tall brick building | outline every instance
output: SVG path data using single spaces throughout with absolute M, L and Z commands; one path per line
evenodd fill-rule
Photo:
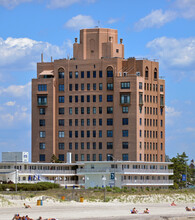
M 102 28 L 95 28 L 93 29 L 84 29 L 80 31 L 80 42 L 78 43 L 76 37 L 73 47 L 73 59 L 60 59 L 53 62 L 42 62 L 37 64 L 37 78 L 32 80 L 32 162 L 50 162 L 53 153 L 62 161 L 67 161 L 66 156 L 67 152 L 72 152 L 72 161 L 98 161 L 111 160 L 150 161 L 165 161 L 165 113 L 164 109 L 165 95 L 165 81 L 159 78 L 159 63 L 145 59 L 140 60 L 133 58 L 124 59 L 124 47 L 122 38 L 119 45 L 117 30 Z

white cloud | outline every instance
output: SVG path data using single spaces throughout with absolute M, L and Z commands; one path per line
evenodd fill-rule
M 29 2 L 33 1 L 31 0 L 0 0 L 0 5 L 9 9 L 13 9 L 13 8 L 22 3 Z
M 8 96 L 6 95 L 13 97 L 30 97 L 31 87 L 31 82 L 30 82 L 25 85 L 10 85 L 9 87 L 5 88 L 0 88 L 0 95 L 3 96 Z
M 47 7 L 52 9 L 59 8 L 63 8 L 71 6 L 72 4 L 81 3 L 85 3 L 83 2 L 89 3 L 93 3 L 96 1 L 94 0 L 50 0 L 49 5 L 48 3 Z
M 50 58 L 50 56 L 57 57 L 57 58 L 61 57 L 65 57 L 65 48 L 53 45 L 47 42 L 37 41 L 27 38 L 12 38 L 10 37 L 5 40 L 4 41 L 1 37 L 0 40 L 0 67 L 3 68 L 7 69 L 7 66 L 9 66 L 9 70 L 13 69 L 15 70 L 19 69 L 20 70 L 31 70 L 36 68 L 36 64 L 40 59 L 41 54 L 43 51 L 44 55 L 44 60 L 46 57 L 46 60 Z
M 4 104 L 7 106 L 14 106 L 16 102 L 17 101 L 10 101 Z
M 195 57 L 195 37 L 188 38 L 184 39 L 179 39 L 163 37 L 161 37 L 153 40 L 148 43 L 147 42 L 147 47 L 152 50 L 151 51 L 152 56 L 159 59 L 161 63 L 162 66 L 166 69 L 172 70 L 178 73 L 179 70 L 179 72 L 178 76 L 181 75 L 185 76 L 187 72 L 191 78 L 195 73 L 194 69 Z
M 65 27 L 77 30 L 84 28 L 90 28 L 95 26 L 95 22 L 91 16 L 81 15 L 82 14 L 78 15 L 74 17 L 73 17 L 65 23 Z
M 169 123 L 170 125 L 174 124 L 174 120 L 179 117 L 180 117 L 181 113 L 182 112 L 176 111 L 174 107 L 165 106 L 165 110 L 166 116 L 165 114 L 166 118 L 166 122 L 167 126 Z
M 160 8 L 159 10 L 155 10 L 153 11 L 148 15 L 143 18 L 140 19 L 135 25 L 135 29 L 139 31 L 145 29 L 145 28 L 160 27 L 164 25 L 165 23 L 169 22 L 174 19 L 175 19 L 176 15 L 177 14 L 173 11 L 165 11 L 163 14 L 163 12 Z
M 178 10 L 179 14 L 179 16 L 180 16 L 187 19 L 195 19 L 195 1 L 193 0 L 176 0 L 174 4 L 175 8 Z
M 108 24 L 112 24 L 118 22 L 120 20 L 117 18 L 110 18 L 107 22 Z

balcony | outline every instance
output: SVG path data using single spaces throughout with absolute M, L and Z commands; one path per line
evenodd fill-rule
M 37 105 L 40 106 L 47 106 L 47 102 L 38 102 Z
M 26 170 L 19 170 L 18 173 L 26 174 L 27 175 L 32 175 L 36 174 L 40 175 L 39 174 L 43 176 L 44 175 L 50 175 L 54 176 L 65 175 L 75 175 L 76 173 L 76 171 L 74 170 L 36 170 L 28 169 Z
M 112 168 L 101 168 L 97 169 L 93 168 L 95 169 L 77 169 L 77 174 L 82 174 L 89 173 L 93 174 L 91 173 L 104 173 L 117 172 L 118 173 L 122 171 L 121 169 L 117 169 L 116 167 L 116 169 Z
M 173 175 L 173 170 L 171 169 L 165 169 L 167 170 L 163 169 L 124 169 L 123 172 L 125 174 L 141 174 L 139 175 L 147 174 L 147 175 L 152 174 L 161 175 L 159 174 L 169 175 Z
M 161 185 L 166 186 L 173 185 L 173 180 L 123 180 L 122 183 L 123 186 L 139 186 L 137 185 L 142 186 L 157 186 Z

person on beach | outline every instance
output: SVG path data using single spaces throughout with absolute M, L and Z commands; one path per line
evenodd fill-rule
M 176 206 L 176 203 L 175 205 L 174 200 L 171 204 L 171 206 Z
M 146 208 L 143 213 L 145 214 L 149 214 L 149 210 L 150 209 Z
M 30 205 L 26 205 L 24 202 L 24 207 L 27 208 L 31 208 L 31 206 Z
M 193 206 L 192 209 L 192 211 L 195 211 L 195 206 Z
M 191 210 L 188 206 L 184 209 L 186 209 L 186 211 L 191 211 Z
M 132 211 L 131 209 L 131 214 L 137 214 L 138 211 L 137 211 L 135 207 L 134 207 Z

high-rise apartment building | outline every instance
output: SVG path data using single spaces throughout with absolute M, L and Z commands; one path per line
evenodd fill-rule
M 138 59 L 132 58 L 124 59 L 124 47 L 122 38 L 119 44 L 117 30 L 102 28 L 95 28 L 93 29 L 84 29 L 80 31 L 80 42 L 78 43 L 76 37 L 73 47 L 73 59 L 61 59 L 50 62 L 42 62 L 37 64 L 37 79 L 32 79 L 32 162 L 50 162 L 53 154 L 57 156 L 60 161 L 66 161 L 66 156 L 67 152 L 72 152 L 72 161 L 99 161 L 110 160 L 162 162 L 165 161 L 165 113 L 164 109 L 165 95 L 165 81 L 159 78 L 159 63 L 145 59 Z

